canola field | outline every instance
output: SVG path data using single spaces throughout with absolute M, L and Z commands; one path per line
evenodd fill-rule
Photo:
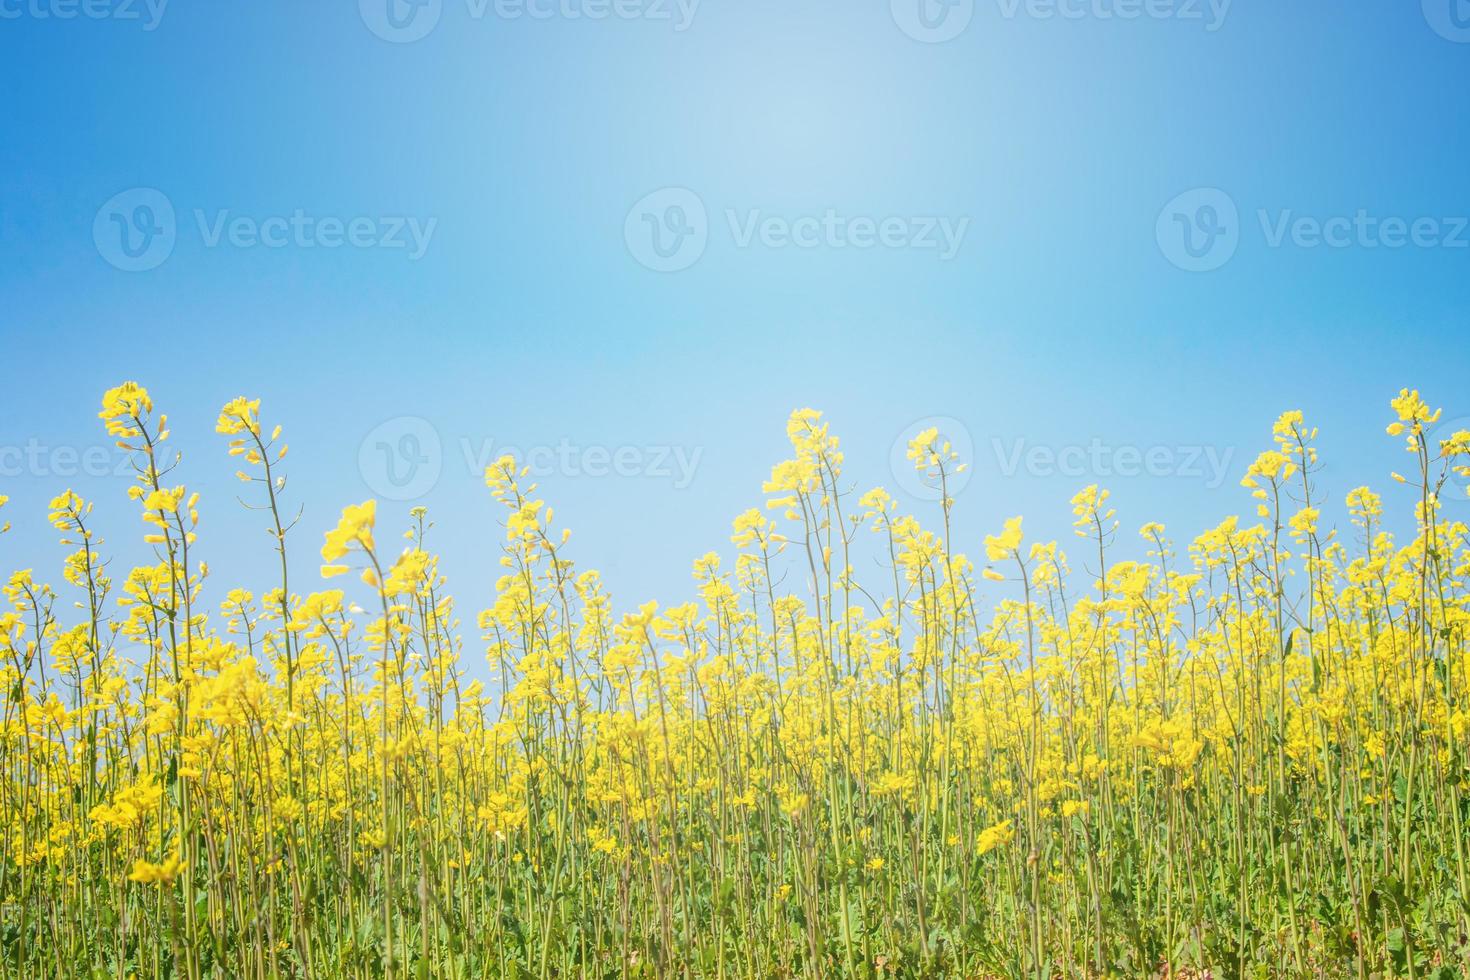
M 1030 541 L 1018 516 L 979 541 L 956 537 L 949 488 L 965 463 L 932 429 L 910 443 L 909 460 L 943 497 L 918 519 L 886 491 L 849 486 L 838 438 L 812 409 L 790 415 L 790 449 L 719 549 L 694 559 L 689 602 L 618 606 L 514 458 L 500 458 L 484 477 L 504 511 L 495 593 L 460 604 L 439 569 L 429 515 L 352 503 L 325 537 L 294 522 L 283 432 L 255 400 L 235 399 L 218 415 L 219 457 L 179 459 L 146 389 L 131 382 L 105 393 L 99 423 L 132 457 L 138 526 L 97 528 L 88 502 L 59 486 L 48 517 L 69 556 L 57 567 L 8 573 L 0 616 L 0 978 L 823 978 L 1470 977 L 1470 527 L 1448 501 L 1470 475 L 1470 433 L 1440 431 L 1440 413 L 1410 390 L 1385 403 L 1383 430 L 1360 434 L 1403 445 L 1403 467 L 1376 487 L 1322 487 L 1313 425 L 1296 410 L 1262 421 L 1260 453 L 1241 475 L 1243 513 L 1184 541 L 1156 523 L 1123 524 L 1106 489 L 1085 486 L 1071 500 L 1076 536 L 1067 542 Z M 244 588 L 210 579 L 208 537 L 196 535 L 202 506 L 217 520 L 263 522 L 279 558 L 279 578 Z M 198 500 L 190 471 L 238 467 L 243 502 Z M 144 533 L 156 560 L 128 570 L 111 563 L 107 538 Z

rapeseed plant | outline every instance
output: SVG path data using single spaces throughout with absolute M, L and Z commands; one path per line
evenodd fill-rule
M 1441 510 L 1452 476 L 1470 477 L 1470 432 L 1431 438 L 1441 414 L 1408 389 L 1392 399 L 1389 431 L 1412 459 L 1393 489 L 1413 513 L 1413 535 L 1401 542 L 1384 528 L 1385 499 L 1365 486 L 1346 494 L 1350 532 L 1325 528 L 1315 431 L 1297 411 L 1281 414 L 1241 482 L 1255 503 L 1254 524 L 1231 516 L 1180 548 L 1157 522 L 1141 526 L 1142 560 L 1114 559 L 1120 521 L 1106 488 L 1086 486 L 1071 501 L 1083 575 L 1057 542 L 1027 541 L 1020 516 L 982 540 L 979 564 L 956 548 L 951 485 L 966 463 L 931 429 L 913 439 L 907 459 L 938 491 L 938 525 L 927 529 L 882 488 L 854 496 L 838 439 L 814 409 L 791 414 L 791 453 L 764 482 L 765 503 L 734 518 L 732 563 L 713 551 L 693 562 L 696 601 L 617 614 L 597 574 L 574 565 L 567 532 L 513 457 L 490 465 L 485 484 L 506 515 L 495 597 L 475 621 L 486 664 L 473 669 L 423 507 L 402 515 L 403 548 L 382 546 L 377 503 L 349 504 L 320 547 L 321 577 L 359 576 L 343 588 L 301 589 L 299 534 L 283 508 L 287 446 L 253 399 L 231 400 L 215 424 L 279 555 L 279 582 L 211 597 L 194 495 L 147 390 L 131 382 L 105 393 L 100 419 L 134 463 L 130 490 L 155 560 L 113 579 L 88 501 L 67 489 L 50 502 L 49 520 L 69 549 L 58 589 L 26 569 L 6 579 L 0 622 L 0 813 L 0 977 L 785 977 L 1465 977 L 1470 956 L 1470 589 L 1470 528 Z M 856 556 L 879 555 L 881 581 L 859 582 Z

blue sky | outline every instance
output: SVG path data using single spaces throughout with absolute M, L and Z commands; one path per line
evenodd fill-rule
M 1283 408 L 1300 408 L 1322 428 L 1322 490 L 1333 497 L 1402 466 L 1399 444 L 1383 434 L 1391 394 L 1415 385 L 1450 418 L 1470 417 L 1470 184 L 1467 180 L 1470 4 L 1132 0 L 862 0 L 617 0 L 391 0 L 353 2 L 217 4 L 124 0 L 0 0 L 0 344 L 0 493 L 12 497 L 0 564 L 53 573 L 64 552 L 44 520 L 44 502 L 67 485 L 94 500 L 119 563 L 143 559 L 140 525 L 95 416 L 101 391 L 127 378 L 146 384 L 172 420 L 186 484 L 204 494 L 201 531 L 216 590 L 272 585 L 270 544 L 240 505 L 214 414 L 233 395 L 259 396 L 292 445 L 290 501 L 305 508 L 294 546 L 297 582 L 314 586 L 315 550 L 343 504 L 380 495 L 385 527 L 422 502 L 437 520 L 446 573 L 466 609 L 489 602 L 498 519 L 476 469 L 505 446 L 540 452 L 543 491 L 576 535 L 573 558 L 603 571 L 620 603 L 687 598 L 692 558 L 728 546 L 729 524 L 784 452 L 783 419 L 796 406 L 822 408 L 844 440 L 854 487 L 906 487 L 889 460 L 903 433 L 934 417 L 972 447 L 973 475 L 959 496 L 958 537 L 972 555 L 1006 515 L 1024 513 L 1029 536 L 1067 537 L 1070 495 L 1088 482 L 1111 486 L 1125 530 L 1160 519 L 1180 541 L 1251 504 L 1236 482 Z M 934 503 L 905 494 L 904 504 L 932 518 Z

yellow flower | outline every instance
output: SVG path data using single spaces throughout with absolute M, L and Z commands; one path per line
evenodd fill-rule
M 1011 820 L 1005 820 L 984 829 L 977 838 L 976 853 L 982 855 L 1011 843 L 1014 838 L 1014 832 Z
M 153 863 L 143 859 L 136 860 L 128 880 L 145 884 L 168 885 L 174 883 L 186 866 L 180 855 L 176 854 L 167 858 L 162 863 Z
M 152 402 L 146 389 L 131 380 L 106 392 L 98 417 L 105 422 L 108 433 L 123 441 L 141 435 L 137 422 L 152 412 Z
M 376 500 L 370 499 L 358 505 L 350 505 L 345 508 L 336 527 L 326 533 L 321 555 L 324 565 L 322 574 L 326 577 L 346 572 L 346 566 L 336 564 L 337 560 L 347 555 L 354 544 L 370 553 L 374 548 L 372 532 L 375 522 Z
M 260 433 L 259 411 L 260 401 L 237 397 L 228 403 L 221 409 L 216 425 L 216 432 L 223 435 L 237 435 L 248 432 L 256 434 Z
M 1016 553 L 1022 540 L 1022 518 L 1018 516 L 1005 521 L 1002 533 L 998 536 L 986 536 L 984 543 L 989 560 L 994 561 L 1002 560 Z

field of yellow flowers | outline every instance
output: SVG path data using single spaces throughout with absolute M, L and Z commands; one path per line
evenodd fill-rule
M 88 503 L 69 490 L 52 500 L 49 520 L 71 551 L 54 586 L 29 569 L 8 576 L 1 625 L 0 813 L 0 975 L 6 978 L 669 977 L 1466 977 L 1470 953 L 1470 529 L 1442 512 L 1440 498 L 1470 472 L 1470 432 L 1431 436 L 1440 415 L 1410 390 L 1392 400 L 1387 432 L 1409 450 L 1384 499 L 1364 486 L 1346 493 L 1350 528 L 1326 528 L 1313 429 L 1298 411 L 1281 415 L 1243 479 L 1256 509 L 1176 546 L 1157 523 L 1126 546 L 1106 490 L 1087 486 L 1072 499 L 1076 551 L 1024 539 L 1020 517 L 980 543 L 952 539 L 950 485 L 964 463 L 931 429 L 910 444 L 909 460 L 943 495 L 927 529 L 880 488 L 860 494 L 845 483 L 840 445 L 817 411 L 798 410 L 787 424 L 793 455 L 770 472 L 764 505 L 734 519 L 732 557 L 711 552 L 693 562 L 696 602 L 620 614 L 513 458 L 497 460 L 485 479 L 506 517 L 494 602 L 466 630 L 435 559 L 425 510 L 380 515 L 372 500 L 346 507 L 315 560 L 282 501 L 286 446 L 255 400 L 225 405 L 216 429 L 279 553 L 280 579 L 257 592 L 210 583 L 194 494 L 146 390 L 129 382 L 105 394 L 100 420 L 135 462 L 134 499 L 157 563 L 114 573 Z M 1385 500 L 1413 516 L 1413 538 L 1397 540 L 1383 529 Z

